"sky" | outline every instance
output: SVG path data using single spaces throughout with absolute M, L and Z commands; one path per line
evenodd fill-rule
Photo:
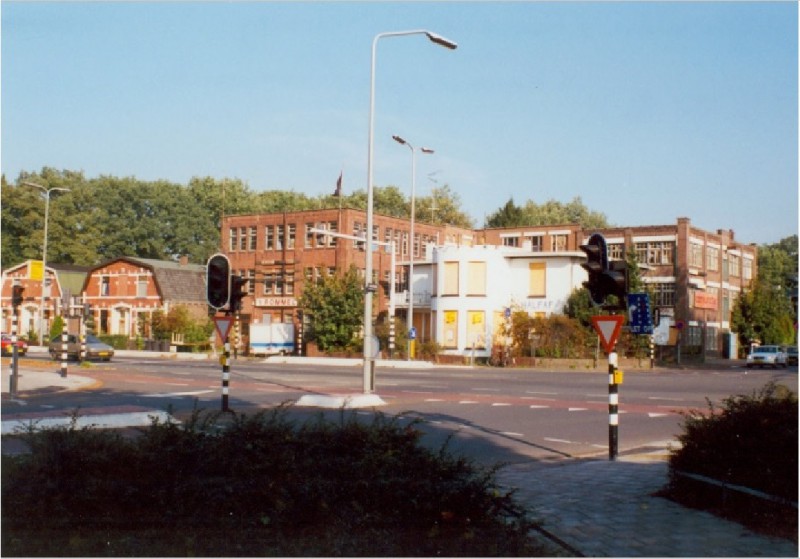
M 448 185 L 477 227 L 511 198 L 518 205 L 580 199 L 589 210 L 602 212 L 614 226 L 670 225 L 683 216 L 704 230 L 732 229 L 741 243 L 771 244 L 798 232 L 798 4 L 794 2 L 515 2 L 19 2 L 4 0 L 1 5 L 0 168 L 8 181 L 46 167 L 83 172 L 87 178 L 105 175 L 188 184 L 192 177 L 239 178 L 254 191 L 292 190 L 313 196 L 332 193 L 341 172 L 344 193 L 366 189 L 372 44 L 378 33 L 427 29 L 459 44 L 456 50 L 446 49 L 419 35 L 380 38 L 376 50 L 373 184 L 411 191 L 411 150 L 391 140 L 397 134 L 416 147 L 416 196 L 430 196 L 432 188 Z

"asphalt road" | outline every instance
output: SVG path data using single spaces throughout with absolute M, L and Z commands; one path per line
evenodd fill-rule
M 544 371 L 536 369 L 438 368 L 425 369 L 377 369 L 375 391 L 387 404 L 378 410 L 401 421 L 421 419 L 428 443 L 435 446 L 447 443 L 451 449 L 486 463 L 504 462 L 511 463 L 533 459 L 543 461 L 582 456 L 608 455 L 608 374 L 604 371 Z M 753 393 L 772 380 L 798 391 L 797 369 L 752 371 L 724 366 L 718 370 L 661 370 L 626 373 L 619 391 L 620 408 L 619 431 L 619 454 L 665 449 L 680 432 L 681 412 L 708 409 L 706 398 L 718 404 L 727 396 Z M 222 366 L 215 362 L 177 361 L 119 357 L 109 364 L 96 364 L 86 369 L 73 366 L 70 372 L 98 379 L 101 385 L 81 392 L 39 394 L 27 398 L 26 412 L 66 413 L 73 410 L 124 409 L 170 410 L 178 417 L 186 416 L 194 406 L 211 411 L 221 410 Z M 295 401 L 305 394 L 356 394 L 362 391 L 362 367 L 282 365 L 239 359 L 231 363 L 229 407 L 238 412 L 252 413 Z M 351 412 L 366 421 L 374 414 L 370 409 Z M 295 409 L 290 412 L 302 418 L 319 410 Z M 11 406 L 3 406 L 3 417 L 21 411 Z M 324 412 L 334 418 L 342 416 L 339 410 Z

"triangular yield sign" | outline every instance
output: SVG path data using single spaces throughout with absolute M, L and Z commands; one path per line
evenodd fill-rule
M 227 339 L 229 332 L 233 322 L 233 317 L 227 316 L 221 317 L 214 317 L 215 326 L 216 330 L 223 342 Z
M 592 323 L 601 340 L 606 353 L 611 353 L 620 333 L 622 325 L 624 321 L 624 316 L 620 315 L 604 315 L 600 316 L 591 316 Z

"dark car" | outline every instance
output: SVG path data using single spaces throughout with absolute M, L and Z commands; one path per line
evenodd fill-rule
M 10 335 L 4 333 L 1 335 L 2 339 L 2 354 L 10 356 L 12 355 L 13 347 Z M 27 343 L 23 340 L 18 339 L 16 343 L 18 356 L 24 356 L 27 352 L 28 348 Z
M 94 360 L 110 361 L 114 354 L 113 347 L 103 342 L 93 335 L 86 335 L 85 360 Z M 74 335 L 68 335 L 67 350 L 67 355 L 68 359 L 79 360 L 81 345 L 79 339 Z M 54 361 L 62 358 L 62 345 L 61 334 L 51 339 L 49 346 L 49 352 Z
M 798 366 L 798 346 L 791 346 L 786 349 L 787 360 L 786 358 L 787 365 L 791 365 Z

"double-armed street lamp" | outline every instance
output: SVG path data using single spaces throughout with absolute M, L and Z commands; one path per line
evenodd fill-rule
M 364 330 L 364 346 L 363 383 L 364 393 L 372 393 L 372 370 L 374 363 L 372 314 L 372 295 L 374 288 L 372 282 L 373 264 L 372 260 L 373 240 L 373 206 L 374 198 L 373 175 L 373 147 L 374 125 L 375 89 L 375 72 L 377 43 L 381 38 L 411 35 L 425 35 L 432 42 L 452 50 L 457 48 L 457 44 L 441 36 L 426 30 L 413 30 L 409 31 L 389 32 L 380 33 L 374 37 L 372 45 L 370 85 L 369 131 L 368 136 L 367 181 L 367 209 L 365 273 Z
M 409 298 L 407 319 L 409 331 L 407 358 L 411 359 L 411 351 L 414 341 L 411 337 L 410 333 L 414 325 L 413 319 L 414 307 L 413 278 L 414 270 L 415 246 L 415 176 L 416 172 L 415 165 L 415 160 L 416 148 L 397 134 L 391 137 L 401 145 L 405 145 L 410 149 L 412 157 L 411 176 L 411 200 L 410 233 L 410 254 L 408 284 L 408 290 Z M 420 151 L 424 154 L 433 154 L 435 150 L 421 146 Z
M 43 250 L 42 267 L 43 273 L 41 291 L 41 301 L 39 311 L 39 323 L 38 334 L 41 345 L 46 345 L 43 336 L 45 296 L 45 289 L 47 277 L 46 264 L 47 255 L 48 233 L 49 210 L 50 196 L 51 192 L 56 191 L 62 191 L 69 192 L 70 189 L 62 187 L 53 187 L 47 188 L 41 185 L 31 182 L 22 182 L 23 185 L 39 188 L 45 193 L 45 208 L 44 229 Z

